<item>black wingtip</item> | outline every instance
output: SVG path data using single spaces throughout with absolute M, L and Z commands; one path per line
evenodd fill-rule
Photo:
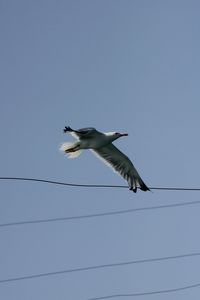
M 142 183 L 140 183 L 140 189 L 143 191 L 150 191 L 150 190 L 142 180 Z
M 130 189 L 129 187 L 129 190 L 134 192 L 135 194 L 137 191 L 137 187 L 133 188 L 132 186 Z
M 147 186 L 141 179 L 139 183 L 140 186 L 137 186 L 133 188 L 134 187 L 130 187 L 129 190 L 133 191 L 135 194 L 137 192 L 137 188 L 138 188 L 143 191 L 151 191 Z
M 72 127 L 66 126 L 65 127 L 63 130 L 64 133 L 68 132 L 72 132 L 73 130 L 70 128 Z
M 143 184 L 143 186 L 142 184 L 140 188 L 141 190 L 142 191 L 147 192 L 148 191 L 152 191 L 148 188 L 149 187 L 145 185 L 147 184 Z

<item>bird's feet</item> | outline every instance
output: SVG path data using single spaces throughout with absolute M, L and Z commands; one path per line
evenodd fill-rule
M 75 148 L 71 148 L 66 150 L 65 149 L 65 153 L 71 153 L 77 151 L 77 149 Z
M 80 150 L 80 146 L 78 145 L 76 146 L 65 150 L 65 153 L 70 153 L 75 152 L 79 150 Z

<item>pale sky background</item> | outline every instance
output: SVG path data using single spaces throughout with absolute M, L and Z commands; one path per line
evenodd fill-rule
M 199 166 L 200 143 L 199 138 L 200 116 L 200 2 L 192 0 L 131 0 L 68 1 L 26 0 L 0 0 L 0 7 L 1 59 L 0 76 L 1 88 L 0 131 L 1 141 L 0 176 L 11 176 L 34 177 L 75 183 L 108 184 L 127 184 L 124 180 L 114 173 L 88 151 L 75 160 L 68 160 L 58 151 L 59 143 L 72 138 L 63 134 L 62 129 L 68 125 L 75 128 L 91 126 L 103 131 L 127 131 L 130 135 L 114 143 L 131 158 L 145 182 L 150 186 L 200 187 Z M 200 252 L 199 225 L 200 206 L 194 205 L 97 218 L 0 228 L 0 280 L 10 278 L 88 266 L 196 252 Z M 0 284 L 0 298 L 4 300 L 86 300 L 90 298 L 122 293 L 136 293 L 176 288 L 200 282 L 200 256 L 176 260 L 150 263 L 60 275 Z M 85 189 L 26 182 L 11 182 L 0 181 L 0 223 L 73 216 L 199 200 L 199 192 L 171 192 L 161 191 L 132 193 L 125 189 Z M 200 300 L 200 287 L 178 293 L 146 296 L 139 299 Z

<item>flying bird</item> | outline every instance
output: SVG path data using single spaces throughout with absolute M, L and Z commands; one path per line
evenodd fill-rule
M 64 133 L 69 133 L 79 141 L 73 142 L 65 142 L 60 146 L 60 150 L 67 154 L 69 158 L 74 158 L 80 155 L 82 149 L 89 149 L 107 164 L 113 168 L 115 172 L 116 172 L 120 175 L 128 182 L 129 188 L 131 191 L 136 192 L 139 187 L 142 191 L 146 191 L 150 190 L 143 181 L 132 163 L 129 158 L 116 147 L 114 146 L 112 142 L 119 138 L 124 136 L 128 136 L 128 133 L 111 132 L 103 133 L 98 131 L 94 128 L 84 128 L 77 130 L 75 130 L 70 127 L 64 127 Z

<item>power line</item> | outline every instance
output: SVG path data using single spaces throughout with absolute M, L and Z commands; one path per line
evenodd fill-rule
M 124 262 L 114 263 L 99 265 L 90 266 L 86 267 L 82 267 L 64 270 L 50 272 L 35 274 L 18 277 L 15 277 L 6 279 L 2 279 L 0 280 L 0 284 L 3 283 L 13 282 L 42 277 L 46 277 L 56 275 L 71 273 L 75 272 L 88 271 L 107 268 L 118 267 L 135 264 L 148 263 L 156 262 L 161 261 L 171 260 L 184 258 L 195 257 L 200 256 L 200 252 L 195 252 L 197 253 L 191 253 L 178 255 L 170 256 L 155 258 L 144 259 Z M 100 299 L 105 299 L 103 298 L 93 298 L 89 300 Z M 116 295 L 114 296 L 106 296 L 107 298 L 112 297 L 117 297 Z
M 170 289 L 161 290 L 157 290 L 146 292 L 137 293 L 123 294 L 115 294 L 106 296 L 91 298 L 86 299 L 88 300 L 98 300 L 118 298 L 131 297 L 146 296 L 160 294 L 164 294 L 171 293 L 175 292 L 182 291 L 195 288 L 200 287 L 200 283 L 196 283 L 198 284 L 189 285 L 181 287 Z
M 115 185 L 97 184 L 84 184 L 68 183 L 57 181 L 42 179 L 35 178 L 17 177 L 0 177 L 0 180 L 10 180 L 27 181 L 38 182 L 51 184 L 68 186 L 75 187 L 95 188 L 128 188 L 128 186 L 120 185 Z M 174 187 L 149 187 L 151 191 L 152 190 L 159 190 L 178 191 L 200 191 L 200 188 L 192 188 Z
M 53 222 L 70 221 L 93 218 L 100 217 L 113 216 L 123 214 L 139 212 L 144 211 L 160 209 L 173 208 L 178 207 L 182 207 L 192 205 L 200 204 L 200 200 L 199 200 L 194 201 L 181 203 L 177 203 L 165 205 L 154 206 L 138 208 L 135 208 L 123 210 L 114 211 L 99 213 L 82 215 L 65 217 L 56 218 L 52 218 L 33 220 L 26 221 L 10 222 L 0 224 L 0 228 L 3 227 L 13 226 L 24 225 L 32 224 L 47 223 Z

